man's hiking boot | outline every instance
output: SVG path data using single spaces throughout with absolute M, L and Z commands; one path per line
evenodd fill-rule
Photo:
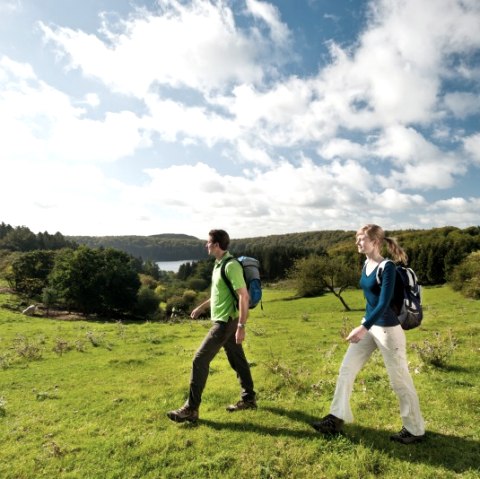
M 397 433 L 390 436 L 390 439 L 393 441 L 399 442 L 403 444 L 409 444 L 423 441 L 425 437 L 425 435 L 419 435 L 417 436 L 412 434 L 404 427 L 402 427 L 401 431 Z
M 181 408 L 167 412 L 167 417 L 171 420 L 175 422 L 179 422 L 179 423 L 187 421 L 194 423 L 199 419 L 198 409 L 194 409 L 184 404 Z
M 227 411 L 232 412 L 249 409 L 257 409 L 257 405 L 255 400 L 250 401 L 244 400 L 240 400 L 235 404 L 229 405 L 226 409 Z
M 329 434 L 333 435 L 341 432 L 344 422 L 344 421 L 331 414 L 329 414 L 323 418 L 319 421 L 311 424 L 314 429 L 321 433 L 325 434 Z

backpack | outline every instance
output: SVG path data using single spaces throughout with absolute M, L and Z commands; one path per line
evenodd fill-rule
M 236 293 L 230 280 L 227 276 L 225 271 L 227 263 L 232 260 L 239 262 L 242 267 L 244 277 L 249 295 L 249 309 L 255 308 L 261 300 L 262 296 L 262 291 L 260 277 L 260 264 L 258 260 L 254 258 L 245 256 L 241 256 L 237 258 L 230 257 L 225 260 L 221 267 L 221 276 L 235 299 L 236 308 L 238 309 L 238 298 Z M 263 304 L 261 304 L 261 308 L 263 309 Z
M 423 317 L 423 312 L 421 296 L 421 287 L 418 283 L 417 277 L 414 271 L 410 268 L 399 265 L 395 265 L 396 271 L 396 275 L 394 295 L 390 306 L 396 314 L 403 329 L 407 330 L 415 328 L 421 324 Z M 381 286 L 381 275 L 386 263 L 392 260 L 386 259 L 379 264 L 377 271 L 377 283 Z

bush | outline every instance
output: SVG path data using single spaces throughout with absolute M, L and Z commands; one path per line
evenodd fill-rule
M 449 278 L 450 285 L 455 291 L 459 291 L 466 297 L 474 299 L 480 299 L 480 251 L 476 251 L 468 255 L 453 271 Z
M 140 282 L 142 286 L 145 286 L 153 290 L 158 286 L 158 282 L 153 276 L 145 274 L 139 274 L 139 276 Z
M 187 281 L 188 288 L 189 288 L 196 291 L 203 291 L 208 288 L 210 282 L 204 279 L 195 277 L 196 278 L 192 278 Z
M 443 337 L 437 332 L 433 341 L 426 339 L 421 346 L 413 344 L 412 347 L 419 355 L 424 364 L 440 368 L 445 367 L 457 346 L 457 341 L 452 335 L 451 331 L 448 332 L 448 337 Z
M 142 286 L 138 292 L 137 297 L 137 303 L 136 314 L 147 318 L 151 319 L 155 318 L 158 314 L 160 310 L 159 306 L 160 304 L 160 297 L 151 289 L 147 286 Z
M 55 257 L 55 252 L 51 251 L 33 251 L 18 255 L 13 261 L 7 278 L 10 284 L 17 292 L 22 293 L 30 297 L 40 295 L 42 291 L 47 285 L 48 277 L 53 268 Z

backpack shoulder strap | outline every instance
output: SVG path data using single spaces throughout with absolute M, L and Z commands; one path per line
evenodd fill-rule
M 223 280 L 227 286 L 235 301 L 235 303 L 238 309 L 238 298 L 236 293 L 231 282 L 226 273 L 226 267 L 227 263 L 233 260 L 238 261 L 233 257 L 229 257 L 222 263 L 221 268 L 221 276 Z
M 382 261 L 381 262 L 378 266 L 376 275 L 376 279 L 378 284 L 381 285 L 381 277 L 386 264 L 389 262 L 393 262 L 392 260 L 387 258 Z

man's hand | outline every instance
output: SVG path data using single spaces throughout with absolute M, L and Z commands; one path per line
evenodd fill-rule
M 201 312 L 202 312 L 200 307 L 196 307 L 198 308 L 193 309 L 190 315 L 190 316 L 192 319 L 196 319 L 200 316 Z
M 191 318 L 193 319 L 197 319 L 202 313 L 204 311 L 209 307 L 210 303 L 210 298 L 203 303 L 198 306 L 194 309 L 192 311 L 190 315 Z
M 244 341 L 245 337 L 245 329 L 244 327 L 242 328 L 237 328 L 235 336 L 236 342 L 237 344 L 241 344 Z

